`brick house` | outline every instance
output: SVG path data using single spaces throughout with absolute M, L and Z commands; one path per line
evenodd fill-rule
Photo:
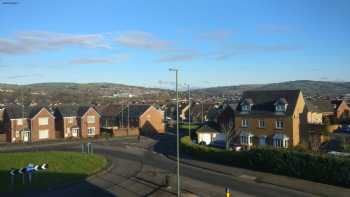
M 265 91 L 247 91 L 243 93 L 242 98 L 236 110 L 235 117 L 235 128 L 239 133 L 239 143 L 248 148 L 252 146 L 269 145 L 278 148 L 282 147 L 285 148 L 298 145 L 300 142 L 300 137 L 302 134 L 302 129 L 306 124 L 306 113 L 305 102 L 301 90 L 267 90 Z
M 121 117 L 123 117 L 123 121 L 119 121 L 123 124 L 120 126 L 125 126 L 128 128 L 139 128 L 144 134 L 157 133 L 164 133 L 165 131 L 164 116 L 164 112 L 159 110 L 154 107 L 150 105 L 132 104 L 134 105 L 129 105 L 118 115 L 118 119 L 121 120 Z
M 100 120 L 101 116 L 93 107 L 89 107 L 83 114 L 80 119 L 81 132 L 81 136 L 84 138 L 98 136 L 100 135 Z
M 6 108 L 4 114 L 4 129 L 7 133 L 7 140 L 11 142 L 32 142 L 48 140 L 58 138 L 57 133 L 55 127 L 55 118 L 53 115 L 52 111 L 45 107 L 28 107 L 24 108 L 17 105 L 13 105 Z
M 337 120 L 340 122 L 348 121 L 350 116 L 349 112 L 350 110 L 350 109 L 346 101 L 344 100 L 332 100 L 331 103 L 333 105 L 334 109 L 334 114 Z
M 100 135 L 100 121 L 101 115 L 93 107 L 73 105 L 62 105 L 57 107 L 56 107 L 54 111 L 54 115 L 56 116 L 56 120 L 57 130 L 60 131 L 62 137 L 67 138 L 78 138 L 82 137 L 83 138 L 92 137 Z
M 123 121 L 123 117 L 118 118 L 118 115 L 121 114 L 121 113 L 126 106 L 126 105 L 113 104 L 109 104 L 107 105 L 99 106 L 96 108 L 99 113 L 101 114 L 101 125 L 103 128 L 107 128 L 109 129 L 115 127 L 122 127 L 121 122 Z
M 349 121 L 349 107 L 345 101 L 341 100 L 315 100 L 307 99 L 306 101 L 306 105 L 308 109 L 308 123 L 313 124 L 333 125 L 342 123 L 345 121 Z

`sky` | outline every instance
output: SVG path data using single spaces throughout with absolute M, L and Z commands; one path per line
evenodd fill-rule
M 295 80 L 350 81 L 350 0 L 251 0 L 247 1 L 239 0 L 154 0 L 150 1 L 134 0 L 65 1 L 29 0 L 0 0 L 0 83 L 9 83 L 24 84 L 46 82 L 76 82 L 80 83 L 99 82 L 108 82 L 151 87 L 167 88 L 174 86 L 175 72 L 169 72 L 169 68 L 178 68 L 180 84 L 189 84 L 193 87 L 208 87 L 244 84 L 271 83 Z

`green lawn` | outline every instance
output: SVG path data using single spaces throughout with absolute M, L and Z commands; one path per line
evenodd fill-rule
M 97 155 L 90 155 L 73 152 L 29 152 L 27 153 L 0 153 L 0 193 L 10 191 L 10 178 L 9 171 L 13 168 L 19 168 L 27 166 L 29 163 L 36 164 L 48 163 L 49 167 L 46 171 L 34 172 L 31 185 L 27 184 L 23 185 L 21 175 L 15 175 L 15 191 L 19 192 L 27 190 L 45 189 L 67 183 L 82 179 L 98 171 L 107 165 L 107 161 L 104 157 Z

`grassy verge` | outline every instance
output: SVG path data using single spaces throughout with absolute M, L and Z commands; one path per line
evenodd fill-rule
M 247 151 L 237 152 L 227 151 L 220 149 L 209 147 L 191 143 L 189 137 L 183 137 L 181 140 L 181 148 L 183 152 L 198 159 L 216 163 L 244 168 L 295 177 L 318 182 L 340 186 L 346 187 L 350 188 L 350 159 L 332 156 L 323 154 L 306 152 L 302 152 L 294 150 L 284 149 L 258 148 Z
M 107 165 L 107 161 L 104 157 L 97 155 L 90 155 L 72 152 L 27 152 L 25 153 L 0 153 L 0 193 L 6 192 L 10 192 L 10 180 L 9 171 L 13 168 L 21 168 L 27 166 L 29 163 L 36 164 L 48 163 L 49 169 L 42 171 L 36 172 L 33 174 L 32 185 L 27 184 L 23 185 L 21 175 L 16 175 L 15 180 L 15 191 L 20 192 L 28 190 L 37 190 L 46 189 L 82 179 L 97 172 Z

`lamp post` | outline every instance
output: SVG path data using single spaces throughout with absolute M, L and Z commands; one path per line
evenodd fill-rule
M 176 121 L 177 145 L 177 196 L 179 196 L 181 195 L 180 190 L 181 186 L 180 185 L 180 167 L 179 150 L 179 102 L 178 85 L 178 69 L 170 68 L 169 71 L 177 73 L 176 74 L 176 116 L 177 114 Z
M 189 105 L 188 120 L 189 132 L 189 136 L 191 140 L 191 105 L 190 90 L 190 86 L 188 83 L 188 99 Z

